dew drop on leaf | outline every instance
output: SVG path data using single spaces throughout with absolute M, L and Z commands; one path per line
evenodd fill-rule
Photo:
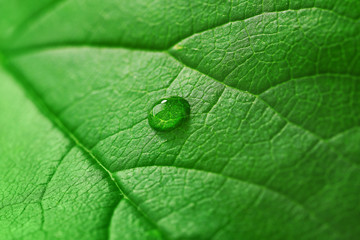
M 181 97 L 174 96 L 172 97 L 164 98 L 156 102 L 151 109 L 148 115 L 148 121 L 150 126 L 154 129 L 158 131 L 169 131 L 181 125 L 185 121 L 189 118 L 190 110 L 190 105 L 185 99 Z

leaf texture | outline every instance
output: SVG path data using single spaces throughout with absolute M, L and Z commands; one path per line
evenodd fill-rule
M 0 1 L 0 62 L 0 227 L 2 239 L 284 239 L 354 240 L 360 233 L 360 194 L 360 57 L 360 2 L 355 0 L 335 1 L 260 1 L 236 0 L 152 1 L 76 0 Z M 166 96 L 181 96 L 191 104 L 191 118 L 181 127 L 169 132 L 156 132 L 148 126 L 147 113 L 153 103 Z

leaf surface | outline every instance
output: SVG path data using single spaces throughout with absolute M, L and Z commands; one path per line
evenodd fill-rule
M 0 226 L 0 235 L 7 239 L 322 239 L 355 239 L 360 233 L 360 197 L 358 193 L 360 184 L 360 57 L 360 3 L 354 0 L 338 1 L 177 1 L 51 0 L 14 2 L 7 4 L 1 0 L 0 25 L 1 68 L 0 73 L 0 157 Z M 169 132 L 156 132 L 148 126 L 147 114 L 153 103 L 166 96 L 181 96 L 191 104 L 191 118 L 181 127 Z

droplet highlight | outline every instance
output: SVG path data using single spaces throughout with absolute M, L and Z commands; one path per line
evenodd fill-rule
M 151 109 L 148 115 L 148 121 L 150 126 L 154 129 L 158 131 L 169 131 L 174 129 L 181 125 L 185 121 L 189 118 L 190 112 L 190 105 L 185 99 L 181 97 L 174 96 L 172 97 L 164 98 L 156 102 Z

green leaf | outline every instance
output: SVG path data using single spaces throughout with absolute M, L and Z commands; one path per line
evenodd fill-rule
M 72 0 L 0 1 L 0 239 L 199 239 L 354 240 L 360 235 L 360 21 L 360 2 L 356 0 L 261 1 L 235 0 L 152 1 Z M 191 107 L 190 119 L 170 132 L 157 132 L 149 126 L 147 118 L 150 109 L 159 99 L 176 95 L 187 100 Z

